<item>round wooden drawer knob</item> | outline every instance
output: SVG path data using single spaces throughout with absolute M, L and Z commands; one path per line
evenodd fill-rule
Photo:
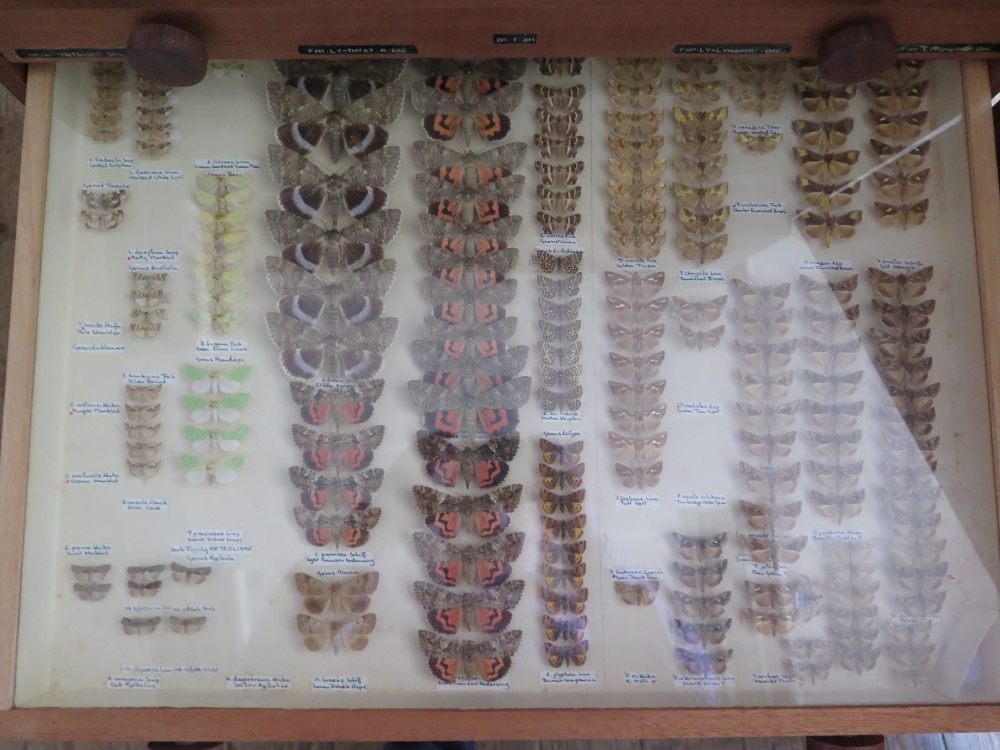
M 859 83 L 879 76 L 884 73 L 895 63 L 897 54 L 897 42 L 892 28 L 885 23 L 873 22 L 849 26 L 828 36 L 820 45 L 818 59 L 820 75 L 829 82 L 842 85 Z
M 133 31 L 128 42 L 126 57 L 129 64 L 140 76 L 161 85 L 175 87 L 191 86 L 200 82 L 207 73 L 208 59 L 206 47 L 196 36 L 175 26 L 157 23 L 148 23 L 137 26 Z

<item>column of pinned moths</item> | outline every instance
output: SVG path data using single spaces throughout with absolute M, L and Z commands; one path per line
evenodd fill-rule
M 138 134 L 135 142 L 137 148 L 142 155 L 156 157 L 165 155 L 171 151 L 176 137 L 174 107 L 175 97 L 172 93 L 172 88 L 138 77 L 136 83 L 136 90 L 138 94 L 136 123 Z
M 794 86 L 800 105 L 813 119 L 797 119 L 791 124 L 802 145 L 793 147 L 793 154 L 803 173 L 797 176 L 797 183 L 808 206 L 797 215 L 807 237 L 820 240 L 824 248 L 829 248 L 835 240 L 845 240 L 853 237 L 862 218 L 862 210 L 839 211 L 848 206 L 860 188 L 860 181 L 848 179 L 861 152 L 854 149 L 839 150 L 846 144 L 854 126 L 854 119 L 844 115 L 856 93 L 856 85 L 834 86 L 820 78 L 818 66 L 812 60 L 798 63 L 797 73 L 798 79 Z
M 161 425 L 159 418 L 161 385 L 133 385 L 125 384 L 126 400 L 124 406 L 127 458 L 127 464 L 130 476 L 140 478 L 145 482 L 157 475 L 161 464 L 160 451 L 162 444 L 158 436 Z
M 876 350 L 875 362 L 890 399 L 877 413 L 882 424 L 882 494 L 889 527 L 889 572 L 895 585 L 885 647 L 889 657 L 891 674 L 902 684 L 916 685 L 926 681 L 936 645 L 931 639 L 933 620 L 945 606 L 948 562 L 942 558 L 948 540 L 937 534 L 941 516 L 937 508 L 943 493 L 935 475 L 934 451 L 939 447 L 940 435 L 933 435 L 934 401 L 940 390 L 940 383 L 928 383 L 933 359 L 926 354 L 935 299 L 924 299 L 934 272 L 933 266 L 926 266 L 916 271 L 894 275 L 872 267 L 868 275 L 876 293 L 871 302 L 879 324 L 870 331 Z
M 872 177 L 881 199 L 874 202 L 874 211 L 881 223 L 903 229 L 924 223 L 929 210 L 929 198 L 914 200 L 923 194 L 930 177 L 930 168 L 921 169 L 931 144 L 930 140 L 920 140 L 928 118 L 928 111 L 920 109 L 929 85 L 929 79 L 919 80 L 924 62 L 914 60 L 900 60 L 877 80 L 867 84 L 874 107 L 868 110 L 879 139 L 871 139 L 870 144 L 874 153 L 880 162 L 888 162 L 887 167 L 873 173 Z
M 738 109 L 742 112 L 760 117 L 777 112 L 780 108 L 787 92 L 784 80 L 788 67 L 788 61 L 760 62 L 733 58 L 728 61 L 738 82 L 729 86 L 729 92 Z M 763 154 L 773 153 L 784 137 L 781 129 L 772 125 L 742 125 L 733 127 L 738 143 L 750 153 Z
M 121 106 L 128 80 L 128 69 L 125 62 L 95 62 L 90 67 L 91 76 L 94 80 L 93 94 L 90 100 L 91 107 L 88 134 L 91 139 L 98 142 L 109 143 L 117 141 L 123 133 L 121 122 L 123 114 Z
M 742 618 L 759 633 L 776 639 L 789 633 L 800 619 L 811 617 L 812 608 L 802 608 L 798 591 L 809 587 L 809 581 L 791 577 L 788 566 L 798 560 L 808 541 L 805 535 L 791 536 L 803 507 L 801 501 L 789 501 L 787 496 L 796 492 L 802 464 L 782 462 L 789 457 L 798 433 L 788 428 L 793 426 L 798 403 L 787 399 L 793 380 L 793 370 L 789 368 L 798 341 L 787 337 L 794 309 L 787 305 L 791 284 L 760 285 L 733 279 L 733 286 L 740 337 L 734 342 L 741 366 L 736 372 L 736 379 L 747 402 L 736 403 L 744 426 L 737 434 L 742 447 L 752 460 L 739 463 L 740 476 L 753 499 L 740 500 L 740 511 L 750 531 L 740 534 L 742 545 L 749 555 L 746 585 L 749 605 L 741 611 Z M 782 583 L 766 583 L 776 577 L 781 577 Z
M 267 282 L 278 298 L 276 310 L 265 315 L 268 334 L 279 351 L 278 361 L 290 381 L 290 392 L 299 412 L 299 421 L 291 426 L 292 438 L 302 453 L 302 465 L 290 467 L 288 476 L 298 492 L 294 515 L 309 545 L 360 548 L 367 544 L 382 512 L 372 502 L 384 479 L 384 470 L 375 466 L 376 452 L 384 437 L 384 425 L 370 425 L 385 382 L 375 377 L 383 366 L 383 355 L 395 337 L 398 321 L 385 315 L 383 299 L 394 282 L 396 264 L 384 250 L 397 232 L 401 212 L 389 207 L 388 187 L 397 174 L 400 148 L 389 145 L 388 127 L 403 112 L 404 88 L 397 82 L 405 64 L 397 61 L 280 61 L 274 64 L 285 81 L 267 83 L 267 103 L 278 124 L 275 143 L 268 146 L 268 165 L 272 179 L 282 187 L 277 195 L 278 209 L 265 212 L 268 231 L 281 251 L 264 259 Z M 319 579 L 300 573 L 294 579 L 307 613 L 297 615 L 298 626 L 308 650 L 363 651 L 376 625 L 376 615 L 368 610 L 379 580 L 377 570 L 359 574 Z
M 716 106 L 725 90 L 725 80 L 708 78 L 718 73 L 717 61 L 710 59 L 677 60 L 674 68 L 684 77 L 671 79 L 670 86 L 676 97 L 684 106 L 677 105 L 672 108 L 677 152 L 673 161 L 678 180 L 673 185 L 679 229 L 675 242 L 682 258 L 699 265 L 720 259 L 728 243 L 728 236 L 725 231 L 731 208 L 725 202 L 728 191 L 728 182 L 717 182 L 722 177 L 727 159 L 723 151 L 726 140 L 725 123 L 728 117 L 728 106 Z
M 424 321 L 427 338 L 414 341 L 414 355 L 425 376 L 409 383 L 410 397 L 422 416 L 416 443 L 433 486 L 415 486 L 412 493 L 428 529 L 412 535 L 430 582 L 416 581 L 413 588 L 431 629 L 420 629 L 417 640 L 433 676 L 443 683 L 497 683 L 507 675 L 523 632 L 508 629 L 525 584 L 512 578 L 513 566 L 523 547 L 524 534 L 507 530 L 522 493 L 521 484 L 504 485 L 519 446 L 518 411 L 531 397 L 531 377 L 519 375 L 527 362 L 527 347 L 510 345 L 518 321 L 504 307 L 514 300 L 517 280 L 508 277 L 516 265 L 518 250 L 507 243 L 520 229 L 521 217 L 511 214 L 510 203 L 522 193 L 524 177 L 515 173 L 526 155 L 526 143 L 492 146 L 510 134 L 512 113 L 522 101 L 525 60 L 481 60 L 477 62 L 433 59 L 413 63 L 425 80 L 411 86 L 410 98 L 429 139 L 413 144 L 418 167 L 417 189 L 428 210 L 419 217 L 421 234 L 429 241 L 419 251 L 429 273 L 423 280 L 423 289 L 433 306 Z M 465 151 L 443 146 L 443 142 L 464 141 Z M 491 147 L 472 150 L 473 140 L 485 141 Z

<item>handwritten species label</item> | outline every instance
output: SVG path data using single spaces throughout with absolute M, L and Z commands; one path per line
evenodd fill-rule
M 242 530 L 199 530 L 189 529 L 187 532 L 187 542 L 243 543 L 243 534 Z
M 788 684 L 797 684 L 797 680 L 793 675 L 784 673 L 771 673 L 752 673 L 752 682 L 759 685 Z
M 624 674 L 624 681 L 626 685 L 655 685 L 657 681 L 656 675 L 654 673 L 644 672 L 632 672 L 626 671 Z
M 458 677 L 455 683 L 449 683 L 438 680 L 438 689 L 444 691 L 470 689 L 482 689 L 498 691 L 509 691 L 511 688 L 509 680 L 500 680 L 492 682 L 487 682 L 480 678 L 474 678 Z
M 151 373 L 123 372 L 122 375 L 123 382 L 128 385 L 172 385 L 176 377 L 173 373 Z
M 563 429 L 565 430 L 547 431 L 543 431 L 542 436 L 551 440 L 566 439 L 570 439 L 574 440 L 582 437 L 582 433 L 578 430 Z
M 536 251 L 543 251 L 555 255 L 560 255 L 585 252 L 585 247 L 579 244 L 577 238 L 573 235 L 540 235 L 539 240 L 536 246 Z M 531 264 L 537 264 L 537 257 L 533 256 L 531 260 Z
M 126 348 L 123 344 L 114 344 L 96 343 L 94 344 L 73 344 L 71 347 L 72 351 L 81 352 L 124 352 Z
M 107 168 L 124 168 L 131 169 L 134 165 L 134 158 L 121 156 L 117 157 L 111 157 L 105 156 L 103 157 L 90 157 L 88 161 L 90 168 L 100 169 Z
M 179 271 L 179 258 L 180 254 L 178 250 L 149 248 L 147 249 L 129 249 L 127 257 L 129 270 L 134 271 L 152 273 L 170 273 Z
M 308 553 L 306 556 L 306 563 L 312 565 L 335 565 L 344 564 L 357 565 L 369 567 L 374 567 L 376 563 L 374 556 L 367 551 L 351 550 L 341 550 L 339 551 L 327 551 Z
M 81 401 L 69 403 L 69 416 L 113 415 L 120 415 L 120 402 L 112 401 Z
M 788 573 L 788 566 L 779 562 L 778 570 L 774 569 L 773 563 L 767 562 L 760 563 L 753 561 L 751 557 L 747 555 L 739 555 L 737 559 L 741 563 L 749 565 L 751 575 L 762 577 L 786 577 Z
M 195 160 L 195 168 L 199 170 L 208 170 L 214 173 L 218 173 L 222 176 L 233 176 L 234 173 L 243 173 L 248 171 L 260 169 L 260 163 L 258 159 L 240 158 L 234 158 L 232 159 L 199 159 Z
M 122 182 L 87 182 L 83 184 L 83 188 L 89 190 L 127 190 L 129 187 L 128 183 Z
M 900 613 L 890 613 L 890 619 L 894 622 L 913 624 L 920 623 L 928 620 L 933 621 L 940 619 L 940 615 L 938 614 L 919 616 L 912 616 Z
M 217 611 L 215 605 L 181 605 L 159 604 L 126 604 L 123 609 L 127 612 L 173 612 L 186 614 Z
M 90 336 L 121 336 L 123 328 L 121 322 L 78 321 L 76 328 L 77 335 Z
M 676 413 L 681 414 L 716 415 L 721 414 L 721 404 L 708 402 L 677 402 L 676 407 Z
M 111 545 L 103 544 L 78 544 L 74 545 L 65 545 L 64 550 L 67 555 L 72 557 L 79 556 L 109 556 L 111 552 Z
M 618 258 L 616 261 L 616 270 L 622 271 L 656 270 L 658 267 L 658 263 L 656 259 L 628 259 Z
M 160 686 L 160 679 L 156 677 L 144 677 L 108 676 L 106 685 L 107 689 L 118 690 L 158 690 Z
M 136 181 L 178 181 L 183 179 L 183 171 L 170 169 L 131 169 L 129 173 L 129 179 Z
M 222 364 L 242 364 L 246 358 L 240 355 L 248 353 L 248 346 L 246 341 L 238 340 L 229 340 L 215 341 L 207 339 L 200 339 L 195 347 L 196 354 L 195 359 L 197 363 Z
M 540 681 L 542 685 L 568 685 L 597 684 L 597 679 L 596 672 L 592 671 L 570 670 L 566 671 L 542 670 L 540 674 Z
M 676 493 L 675 497 L 677 505 L 685 506 L 704 507 L 722 507 L 726 505 L 726 500 L 725 496 L 711 493 Z
M 91 484 L 114 485 L 119 484 L 121 476 L 118 472 L 71 472 L 65 474 L 65 483 L 73 485 L 84 484 Z
M 169 503 L 167 499 L 159 498 L 126 498 L 122 500 L 122 510 L 133 512 L 159 512 L 163 513 L 169 511 Z
M 684 688 L 707 688 L 730 687 L 735 685 L 735 677 L 731 675 L 680 675 L 674 674 L 673 678 L 674 686 Z
M 787 214 L 785 202 L 765 201 L 736 201 L 731 204 L 731 210 L 733 214 Z
M 854 271 L 854 264 L 853 260 L 826 260 L 822 261 L 816 260 L 802 260 L 798 266 L 801 271 Z
M 578 411 L 542 411 L 542 421 L 553 423 L 568 423 L 581 421 L 581 413 Z
M 312 684 L 312 690 L 343 692 L 367 692 L 367 681 L 365 677 L 336 677 L 314 676 Z
M 185 555 L 187 562 L 196 563 L 232 564 L 236 562 L 236 555 L 252 554 L 254 550 L 253 545 L 245 544 L 179 544 L 170 546 L 170 554 Z
M 679 280 L 683 282 L 725 282 L 726 278 L 724 270 L 720 269 L 703 268 L 699 269 L 679 269 Z
M 917 270 L 923 267 L 924 262 L 920 260 L 914 259 L 886 258 L 876 258 L 876 264 L 879 269 L 886 271 L 910 271 Z
M 283 676 L 248 676 L 226 675 L 226 690 L 289 690 L 291 687 L 291 679 Z
M 761 136 L 765 137 L 783 133 L 783 125 L 774 123 L 761 123 L 759 124 L 735 124 L 731 126 L 731 130 L 732 134 L 737 135 L 743 134 L 753 136 Z
M 654 508 L 659 506 L 659 496 L 655 495 L 624 495 L 616 494 L 615 497 L 617 507 L 640 508 L 645 508 L 650 507 Z
M 662 580 L 665 572 L 661 569 L 643 569 L 621 568 L 610 568 L 609 572 L 612 579 L 618 581 L 657 581 Z
M 812 532 L 812 539 L 816 541 L 830 540 L 853 541 L 862 541 L 864 536 L 863 531 L 859 529 L 823 529 L 825 530 L 814 529 Z
M 121 665 L 120 672 L 127 674 L 200 674 L 204 673 L 215 674 L 219 672 L 219 667 L 212 665 L 185 665 L 181 666 L 161 665 Z

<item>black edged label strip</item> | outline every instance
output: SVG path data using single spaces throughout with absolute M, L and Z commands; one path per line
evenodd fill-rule
M 501 33 L 493 35 L 494 44 L 536 44 L 538 35 L 534 33 Z
M 66 48 L 58 49 L 36 48 L 15 48 L 14 52 L 20 59 L 89 59 L 112 58 L 124 58 L 126 53 L 125 48 Z
M 793 46 L 789 44 L 719 44 L 715 45 L 705 44 L 677 44 L 674 48 L 674 54 L 721 55 L 752 55 L 787 54 L 791 52 Z
M 418 54 L 418 49 L 416 45 L 408 44 L 398 44 L 396 45 L 298 45 L 298 54 L 303 55 L 385 55 Z
M 947 54 L 968 53 L 1000 53 L 1000 44 L 992 43 L 955 43 L 953 44 L 903 44 L 898 46 L 898 52 L 902 54 L 943 53 Z

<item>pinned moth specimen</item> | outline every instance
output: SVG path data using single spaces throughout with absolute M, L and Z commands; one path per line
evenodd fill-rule
M 480 495 L 450 495 L 428 487 L 414 486 L 412 490 L 414 501 L 421 512 L 428 530 L 445 539 L 455 538 L 463 527 L 472 531 L 481 538 L 497 537 L 506 530 L 510 522 L 510 515 L 517 507 L 521 498 L 522 485 L 514 484 Z
M 433 675 L 444 683 L 456 683 L 461 678 L 472 680 L 479 679 L 488 683 L 502 679 L 510 669 L 513 656 L 521 643 L 522 631 L 517 630 L 504 633 L 485 641 L 463 640 L 459 641 L 449 640 L 430 632 L 421 630 L 418 635 L 421 650 L 428 659 L 428 665 Z
M 691 622 L 681 619 L 674 619 L 674 626 L 683 641 L 693 646 L 700 646 L 703 650 L 714 645 L 721 645 L 732 625 L 732 619 L 721 620 L 717 622 Z
M 91 565 L 80 565 L 72 564 L 70 569 L 75 581 L 73 588 L 79 599 L 86 601 L 99 601 L 103 599 L 111 588 L 112 583 L 104 582 L 111 569 L 111 564 Z
M 172 579 L 176 582 L 188 585 L 197 585 L 203 583 L 212 572 L 212 566 L 201 566 L 189 567 L 175 562 L 170 564 L 171 575 Z
M 479 489 L 490 489 L 503 483 L 509 472 L 509 463 L 516 454 L 519 442 L 519 435 L 515 433 L 498 437 L 466 447 L 460 447 L 444 438 L 421 431 L 417 436 L 418 450 L 425 461 L 427 474 L 435 484 L 453 488 L 461 478 L 468 487 L 474 483 Z
M 541 75 L 549 77 L 554 76 L 563 77 L 580 75 L 583 70 L 583 65 L 586 58 L 570 58 L 534 58 L 535 63 L 538 65 Z
M 463 627 L 468 630 L 491 634 L 502 633 L 512 620 L 512 611 L 520 601 L 524 588 L 524 581 L 508 581 L 498 586 L 478 591 L 460 592 L 440 588 L 428 583 L 418 581 L 413 584 L 415 596 L 425 610 L 428 623 L 433 630 L 439 633 L 454 635 Z
M 411 381 L 408 385 L 411 400 L 424 414 L 424 426 L 430 434 L 456 437 L 463 432 L 467 435 L 475 435 L 477 427 L 482 427 L 490 436 L 510 434 L 516 429 L 519 419 L 517 410 L 530 400 L 531 378 L 526 376 L 517 377 L 495 376 L 460 376 L 446 372 L 429 373 L 423 380 Z
M 289 472 L 290 481 L 300 490 L 299 500 L 303 507 L 310 510 L 321 510 L 329 505 L 336 509 L 363 510 L 371 504 L 374 493 L 378 491 L 384 479 L 384 471 L 380 469 L 368 469 L 337 477 L 327 475 L 306 467 L 290 467 Z
M 235 454 L 225 455 L 218 458 L 206 459 L 192 454 L 181 454 L 179 460 L 181 468 L 189 484 L 230 484 L 238 478 L 238 473 L 246 463 L 246 456 L 242 454 Z
M 167 619 L 172 632 L 180 634 L 198 633 L 207 621 L 207 616 L 185 617 L 180 617 L 172 615 Z
M 314 546 L 323 547 L 332 541 L 338 549 L 342 543 L 350 549 L 365 545 L 370 537 L 370 531 L 380 520 L 381 508 L 368 508 L 343 514 L 337 513 L 325 513 L 310 511 L 303 507 L 296 507 L 293 511 L 297 524 L 304 530 L 306 540 Z
M 351 620 L 341 621 L 323 620 L 301 613 L 297 617 L 298 628 L 303 637 L 304 646 L 311 651 L 321 651 L 329 645 L 337 656 L 342 648 L 352 651 L 363 651 L 369 643 L 369 636 L 375 628 L 377 619 L 375 614 L 369 613 Z
M 414 85 L 410 90 L 410 99 L 415 110 L 422 115 L 421 125 L 429 138 L 442 141 L 452 141 L 461 131 L 468 144 L 476 133 L 484 140 L 491 142 L 504 139 L 510 133 L 511 123 L 508 114 L 517 108 L 523 95 L 523 85 L 510 78 L 480 69 L 474 70 L 475 62 L 451 73 L 430 78 L 422 84 Z M 507 70 L 502 73 L 517 73 L 517 70 Z
M 329 612 L 335 614 L 342 612 L 357 614 L 364 613 L 371 605 L 371 595 L 376 591 L 379 581 L 379 572 L 374 571 L 352 575 L 319 579 L 304 573 L 296 573 L 294 579 L 297 591 L 304 597 L 303 606 L 311 615 L 319 615 Z
M 121 617 L 121 624 L 124 632 L 128 635 L 134 635 L 138 636 L 152 634 L 162 619 L 158 616 L 146 618 L 139 618 Z
M 321 426 L 329 421 L 338 426 L 357 425 L 367 422 L 374 414 L 374 406 L 381 396 L 384 386 L 384 380 L 374 379 L 351 383 L 337 384 L 331 387 L 318 388 L 295 380 L 289 384 L 293 399 L 299 407 L 300 417 L 307 425 Z
M 560 591 L 543 588 L 541 594 L 546 611 L 551 615 L 565 614 L 576 615 L 582 615 L 585 610 L 586 603 L 589 594 L 588 589 L 582 588 L 572 591 Z
M 518 198 L 522 191 L 525 177 L 514 173 L 524 160 L 527 147 L 524 143 L 507 144 L 480 152 L 454 150 L 430 141 L 419 141 L 413 145 L 415 161 L 425 172 L 417 175 L 417 191 L 423 201 L 491 200 L 509 203 Z
M 543 625 L 546 639 L 550 642 L 562 640 L 573 643 L 580 642 L 584 638 L 587 625 L 587 617 L 583 615 L 557 618 L 547 614 L 543 616 Z
M 653 603 L 659 590 L 660 582 L 656 580 L 649 580 L 636 582 L 616 581 L 614 587 L 616 595 L 627 605 L 636 606 L 648 606 Z
M 499 586 L 509 579 L 512 573 L 511 563 L 517 560 L 523 547 L 524 533 L 511 533 L 477 544 L 460 545 L 449 542 L 433 534 L 417 531 L 413 536 L 417 553 L 426 566 L 427 574 L 433 582 L 443 586 L 453 587 L 463 582 L 486 588 Z
M 686 586 L 704 593 L 707 589 L 716 587 L 721 584 L 728 565 L 728 560 L 723 560 L 703 565 L 693 566 L 678 562 L 673 562 L 673 568 L 680 581 Z
M 675 658 L 679 665 L 686 674 L 694 676 L 707 677 L 724 674 L 727 670 L 727 665 L 733 654 L 733 649 L 710 651 L 694 651 L 682 648 L 675 648 Z

